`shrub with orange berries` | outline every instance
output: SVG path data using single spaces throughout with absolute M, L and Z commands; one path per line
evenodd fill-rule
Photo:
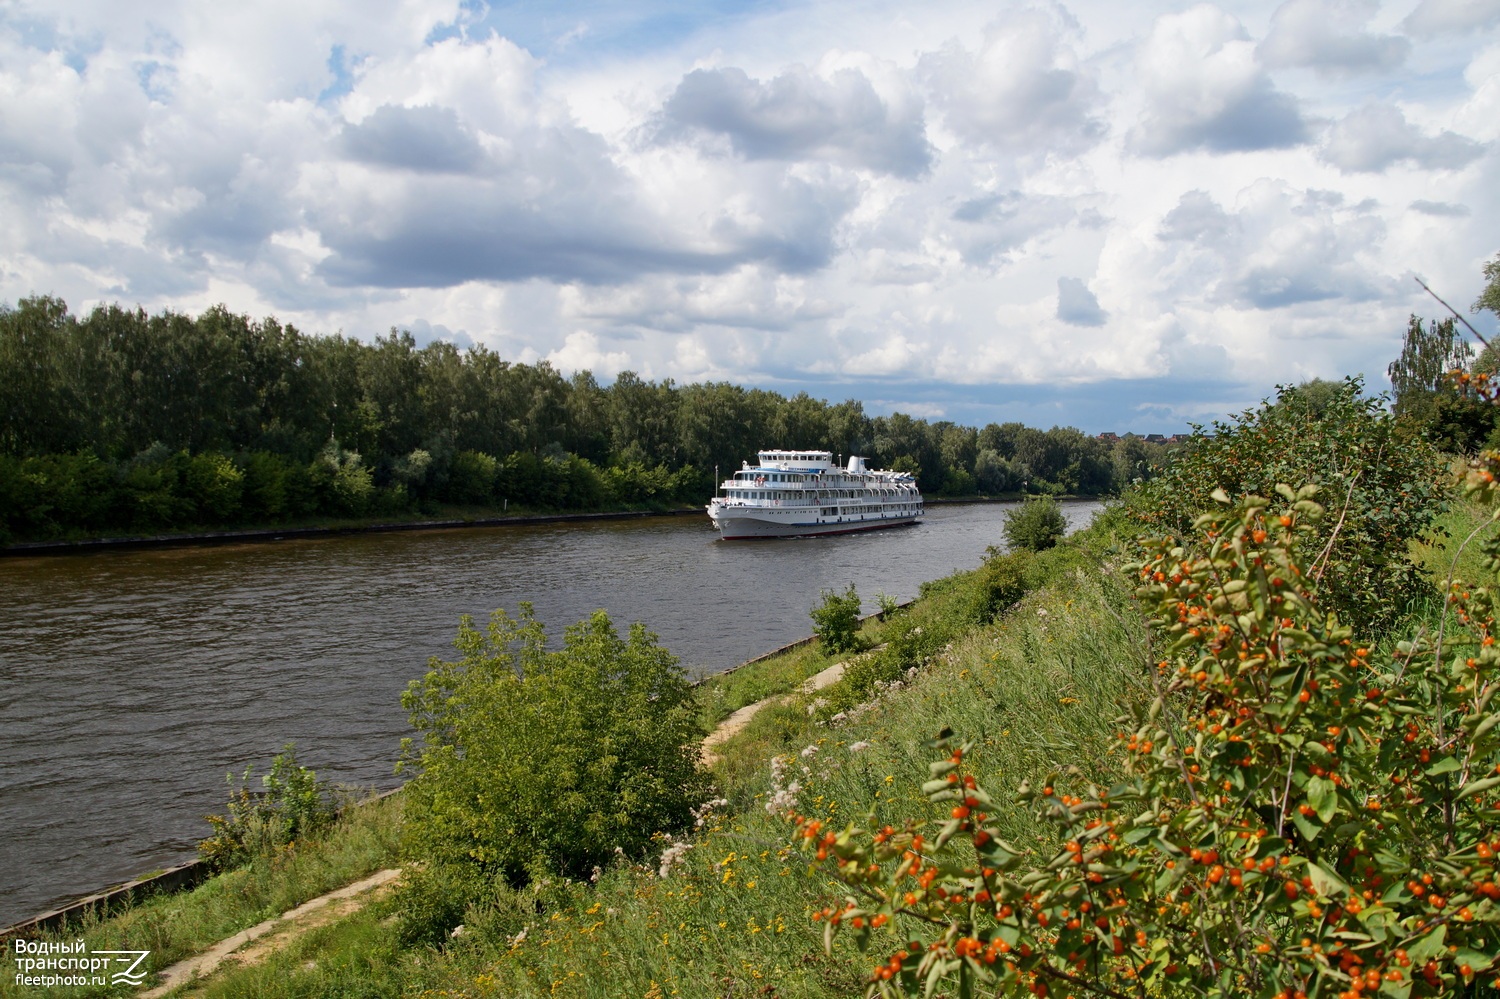
M 1119 997 L 1190 993 L 1214 996 L 1424 996 L 1446 994 L 1500 977 L 1500 769 L 1500 654 L 1493 643 L 1494 604 L 1487 588 L 1458 585 L 1448 599 L 1458 623 L 1380 654 L 1326 609 L 1307 541 L 1328 535 L 1317 487 L 1279 487 L 1279 509 L 1257 495 L 1234 501 L 1220 489 L 1188 535 L 1147 542 L 1136 572 L 1137 596 L 1159 639 L 1152 697 L 1122 724 L 1117 740 L 1126 776 L 1112 787 L 1094 786 L 1076 769 L 1016 790 L 1061 844 L 1052 852 L 1015 847 L 999 837 L 992 798 L 969 768 L 973 746 L 944 731 L 924 791 L 935 817 L 899 828 L 856 823 L 836 832 L 791 813 L 822 868 L 849 889 L 847 899 L 826 920 L 825 943 L 842 934 L 881 956 L 869 979 L 869 996 L 930 995 L 947 980 L 964 996 L 977 990 Z

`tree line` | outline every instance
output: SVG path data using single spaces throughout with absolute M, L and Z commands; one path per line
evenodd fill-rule
M 483 345 L 464 349 L 442 341 L 419 346 L 409 333 L 395 329 L 369 343 L 342 335 L 311 335 L 271 317 L 257 321 L 218 305 L 196 316 L 104 305 L 77 317 L 56 297 L 34 297 L 0 307 L 0 536 L 28 538 L 438 511 L 443 505 L 587 510 L 703 501 L 713 492 L 715 469 L 726 475 L 762 447 L 814 448 L 870 456 L 876 466 L 912 472 L 926 494 L 959 496 L 1024 492 L 1102 495 L 1148 475 L 1164 449 L 1133 436 L 1110 444 L 1071 428 L 1034 429 L 1015 422 L 974 428 L 901 414 L 870 416 L 856 399 L 837 403 L 718 382 L 680 385 L 623 372 L 607 387 L 585 370 L 567 378 L 548 363 L 511 363 Z

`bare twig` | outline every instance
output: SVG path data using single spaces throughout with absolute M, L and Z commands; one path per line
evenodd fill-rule
M 1314 572 L 1314 580 L 1320 583 L 1333 547 L 1344 524 L 1352 499 L 1352 493 L 1363 470 L 1362 467 L 1350 480 L 1349 487 L 1346 493 L 1346 497 L 1337 522 L 1324 549 L 1318 558 Z M 1375 461 L 1379 460 L 1379 452 Z

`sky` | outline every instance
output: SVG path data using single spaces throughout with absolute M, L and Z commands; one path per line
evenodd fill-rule
M 440 339 L 611 381 L 622 370 L 680 383 L 721 380 L 974 425 L 1009 420 L 1098 431 L 1174 432 L 1252 406 L 1280 384 L 1358 374 L 1382 392 L 1410 315 L 1445 315 L 1414 279 L 1419 276 L 1465 314 L 1500 243 L 1500 0 L 1288 0 L 1284 3 L 820 3 L 645 0 L 630 3 L 419 0 L 269 0 L 215 5 L 193 0 L 6 0 L 0 13 L 0 302 L 54 294 L 80 315 L 102 303 L 194 312 L 213 306 L 367 340 L 401 327 L 422 343 Z M 1496 317 L 1471 317 L 1487 336 Z

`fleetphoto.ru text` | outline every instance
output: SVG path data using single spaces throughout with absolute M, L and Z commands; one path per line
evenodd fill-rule
M 15 939 L 11 947 L 17 985 L 35 987 L 126 985 L 138 986 L 144 983 L 147 973 L 143 965 L 150 950 L 89 950 L 82 939 L 69 943 Z

